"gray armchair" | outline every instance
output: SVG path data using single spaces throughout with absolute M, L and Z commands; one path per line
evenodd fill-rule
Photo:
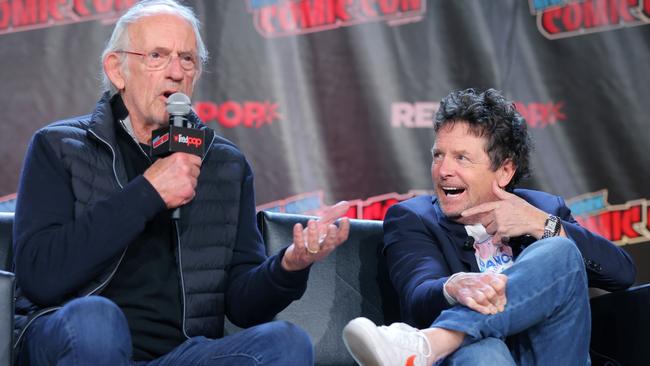
M 314 343 L 316 365 L 355 365 L 354 361 L 347 351 L 342 340 L 342 330 L 349 320 L 362 315 L 380 324 L 388 324 L 399 320 L 399 301 L 396 293 L 390 284 L 382 250 L 383 246 L 383 225 L 382 221 L 358 220 L 350 220 L 351 224 L 349 239 L 323 261 L 315 264 L 311 269 L 307 291 L 300 300 L 294 302 L 278 315 L 277 319 L 289 321 L 300 326 L 309 333 Z M 293 240 L 292 229 L 297 221 L 305 225 L 309 216 L 266 212 L 259 212 L 257 217 L 259 227 L 267 247 L 267 254 L 275 254 Z

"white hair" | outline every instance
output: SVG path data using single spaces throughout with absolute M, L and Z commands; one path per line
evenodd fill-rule
M 182 5 L 176 0 L 144 0 L 137 3 L 118 19 L 112 34 L 101 56 L 100 62 L 103 66 L 103 60 L 109 53 L 129 48 L 128 26 L 145 17 L 161 14 L 171 14 L 176 15 L 186 20 L 193 28 L 197 45 L 197 55 L 199 60 L 197 73 L 195 80 L 199 78 L 201 72 L 208 59 L 208 52 L 200 34 L 200 22 L 192 9 L 186 6 Z M 104 91 L 110 91 L 111 95 L 118 92 L 117 88 L 111 82 L 102 66 L 102 86 Z M 122 54 L 122 60 L 126 58 L 126 54 Z

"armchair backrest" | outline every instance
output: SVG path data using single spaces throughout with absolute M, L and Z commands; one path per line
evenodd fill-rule
M 312 267 L 306 292 L 300 300 L 293 303 L 278 315 L 277 319 L 286 320 L 298 325 L 309 333 L 315 346 L 316 365 L 356 365 L 346 350 L 341 338 L 343 328 L 352 318 L 364 316 L 379 324 L 389 324 L 399 319 L 399 308 L 397 296 L 389 281 L 382 252 L 383 244 L 383 225 L 381 221 L 359 220 L 351 220 L 351 229 L 349 239 L 326 259 L 317 263 Z M 302 215 L 266 212 L 262 211 L 258 213 L 258 223 L 267 247 L 268 254 L 274 254 L 292 242 L 292 228 L 298 221 L 304 225 L 310 217 Z

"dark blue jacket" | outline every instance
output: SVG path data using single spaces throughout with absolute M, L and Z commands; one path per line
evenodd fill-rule
M 387 212 L 384 222 L 384 234 L 385 250 L 390 278 L 399 295 L 402 314 L 405 321 L 419 328 L 429 327 L 442 311 L 450 307 L 443 294 L 443 285 L 450 275 L 457 272 L 479 272 L 474 250 L 463 250 L 463 245 L 468 237 L 464 225 L 448 220 L 442 212 L 436 197 L 428 196 L 420 196 L 392 206 Z M 583 228 L 576 222 L 562 198 L 542 192 L 515 188 L 514 193 L 544 212 L 558 216 L 567 235 L 578 247 L 583 256 L 590 286 L 612 291 L 628 288 L 635 281 L 636 269 L 634 263 L 626 252 L 606 239 Z M 525 238 L 512 238 L 510 242 L 525 241 L 533 242 L 533 237 Z
M 14 263 L 20 297 L 17 301 L 17 333 L 24 330 L 29 321 L 40 314 L 53 311 L 74 298 L 101 293 L 115 272 L 128 246 L 144 228 L 146 223 L 166 207 L 161 197 L 142 175 L 129 182 L 116 141 L 114 122 L 108 95 L 103 95 L 93 114 L 51 124 L 35 133 L 28 150 L 19 186 L 14 229 Z M 290 273 L 283 270 L 280 264 L 283 253 L 267 258 L 261 236 L 256 226 L 253 174 L 243 154 L 230 142 L 215 135 L 212 130 L 204 127 L 208 146 L 203 157 L 195 198 L 181 209 L 181 221 L 176 224 L 179 235 L 176 253 L 182 292 L 183 332 L 189 336 L 221 337 L 223 333 L 224 313 L 237 325 L 245 327 L 271 320 L 274 315 L 304 293 L 309 270 Z

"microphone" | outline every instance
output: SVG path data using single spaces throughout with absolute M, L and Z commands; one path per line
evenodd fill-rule
M 186 116 L 190 113 L 191 107 L 190 108 L 191 102 L 189 97 L 182 93 L 178 92 L 169 96 L 166 103 L 166 109 L 169 115 L 169 124 L 176 127 L 188 127 L 189 123 Z
M 183 152 L 193 154 L 201 157 L 203 156 L 205 141 L 205 131 L 195 128 L 188 118 L 191 110 L 191 102 L 189 97 L 183 93 L 177 92 L 168 97 L 166 105 L 166 109 L 169 115 L 169 125 L 152 132 L 151 156 L 157 156 L 164 157 L 176 152 Z M 176 207 L 172 213 L 172 220 L 180 220 L 180 208 Z
M 469 236 L 465 241 L 463 244 L 462 249 L 466 251 L 473 251 L 474 249 L 473 245 L 475 241 L 475 240 L 473 237 Z
M 171 95 L 167 100 L 167 104 L 166 108 L 169 115 L 169 125 L 152 132 L 152 137 L 151 156 L 167 156 L 175 152 L 183 152 L 193 154 L 202 157 L 204 152 L 205 132 L 194 127 L 188 118 L 191 110 L 191 103 L 189 97 L 182 93 L 178 92 Z

